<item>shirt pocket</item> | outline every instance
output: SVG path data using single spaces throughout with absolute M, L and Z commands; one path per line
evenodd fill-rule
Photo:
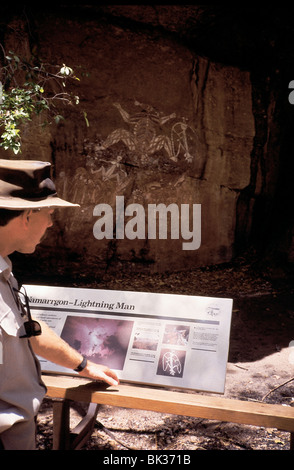
M 23 323 L 21 319 L 17 318 L 16 314 L 11 310 L 9 310 L 5 316 L 3 316 L 0 322 L 0 327 L 4 330 L 7 335 L 11 336 L 18 337 L 20 333 L 23 329 Z
M 10 336 L 11 339 L 19 337 L 18 336 L 19 329 L 19 325 L 16 318 L 14 313 L 10 310 L 1 318 L 0 323 L 0 364 L 3 365 L 4 349 L 6 349 L 7 341 Z
M 15 380 L 14 376 L 21 374 L 22 370 L 26 345 L 26 340 L 19 338 L 24 332 L 24 328 L 22 319 L 20 315 L 18 316 L 16 312 L 10 310 L 0 319 L 0 340 L 2 352 L 2 357 L 1 368 L 4 368 L 1 372 L 1 379 L 4 383 L 5 380 Z

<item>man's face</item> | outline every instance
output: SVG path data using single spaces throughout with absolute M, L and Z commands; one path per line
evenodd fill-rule
M 45 234 L 47 229 L 53 225 L 52 216 L 55 209 L 45 208 L 44 209 L 27 211 L 22 216 L 25 217 L 25 222 L 26 226 L 25 235 L 23 238 L 19 248 L 17 251 L 28 254 L 34 252 L 37 246 L 41 241 Z

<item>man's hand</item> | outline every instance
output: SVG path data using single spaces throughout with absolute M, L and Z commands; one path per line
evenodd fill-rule
M 96 364 L 90 361 L 87 361 L 87 365 L 86 366 L 79 374 L 81 376 L 93 379 L 94 380 L 101 380 L 109 384 L 110 385 L 114 385 L 114 386 L 119 384 L 119 380 L 115 372 L 107 367 L 107 366 Z

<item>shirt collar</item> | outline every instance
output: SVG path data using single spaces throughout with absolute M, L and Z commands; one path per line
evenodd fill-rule
M 1 276 L 6 280 L 8 280 L 11 274 L 12 268 L 12 264 L 9 258 L 8 257 L 2 258 L 4 257 L 0 256 L 0 276 Z

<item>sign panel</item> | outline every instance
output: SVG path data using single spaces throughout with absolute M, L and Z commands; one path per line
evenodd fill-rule
M 224 393 L 227 360 L 228 356 L 232 303 L 232 299 L 153 293 L 39 286 L 27 285 L 26 289 L 29 299 L 33 318 L 43 320 L 62 338 L 91 361 L 106 365 L 116 371 L 121 381 L 124 381 L 213 392 Z M 39 358 L 43 372 L 50 372 L 75 375 L 73 371 Z

